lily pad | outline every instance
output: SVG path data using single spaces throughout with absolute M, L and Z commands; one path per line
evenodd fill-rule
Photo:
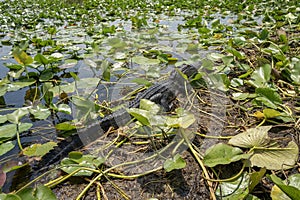
M 6 153 L 13 149 L 15 147 L 16 143 L 16 141 L 9 141 L 0 145 L 0 156 L 1 156 Z
M 216 191 L 216 195 L 220 198 L 226 200 L 236 200 L 245 199 L 246 195 L 247 196 L 249 192 L 248 184 L 249 186 L 250 179 L 249 175 L 246 173 L 242 173 L 242 175 L 232 181 L 226 182 L 221 182 L 218 187 Z
M 34 144 L 30 146 L 23 149 L 23 154 L 29 156 L 42 156 L 49 152 L 49 151 L 53 149 L 53 147 L 57 145 L 55 142 L 46 142 L 48 143 L 40 144 Z
M 251 78 L 253 80 L 249 81 L 249 83 L 256 87 L 266 87 L 269 80 L 270 80 L 271 74 L 271 66 L 269 64 L 265 64 L 257 69 L 252 73 Z
M 231 138 L 228 143 L 237 146 L 245 148 L 252 148 L 252 156 L 250 157 L 251 165 L 253 166 L 264 167 L 267 169 L 272 169 L 276 170 L 292 168 L 296 162 L 298 157 L 298 147 L 296 143 L 292 141 L 285 147 L 282 147 L 278 144 L 270 139 L 268 135 L 268 131 L 270 130 L 271 126 L 263 126 L 261 127 L 248 129 L 248 130 Z
M 62 130 L 67 131 L 76 129 L 76 126 L 73 124 L 69 122 L 61 122 L 63 123 L 56 124 L 55 127 L 57 130 Z
M 13 82 L 8 85 L 7 91 L 16 91 L 20 89 L 31 85 L 35 83 L 36 81 L 32 79 L 29 79 L 25 81 L 19 81 Z
M 13 51 L 13 55 L 16 61 L 20 64 L 24 65 L 28 65 L 32 63 L 33 62 L 33 58 L 23 51 L 21 49 L 17 48 Z
M 299 186 L 300 179 L 299 174 L 294 177 L 293 176 L 292 182 L 288 185 L 287 185 L 279 178 L 276 175 L 272 174 L 273 175 L 268 175 L 268 179 L 269 178 L 279 187 L 282 192 L 278 191 L 275 194 L 276 189 L 275 192 L 272 187 L 272 191 L 273 190 L 271 194 L 274 199 L 281 199 L 287 196 L 286 200 L 287 199 L 289 198 L 293 200 L 298 200 L 300 195 L 300 191 L 298 186 Z M 284 194 L 281 193 L 284 192 Z
M 21 118 L 29 113 L 27 108 L 20 108 L 15 111 L 11 113 L 6 115 L 7 116 L 7 120 L 12 123 L 17 124 L 18 124 Z
M 36 188 L 35 193 L 35 197 L 39 200 L 46 200 L 44 199 L 51 200 L 55 200 L 57 199 L 55 195 L 51 190 L 51 189 L 43 185 L 40 185 Z
M 262 127 L 255 128 L 251 128 L 249 129 L 244 132 L 234 136 L 228 141 L 228 145 L 229 144 L 240 147 L 245 148 L 259 147 L 263 147 L 269 144 L 270 140 L 270 139 L 268 136 L 268 132 L 271 128 L 271 126 L 260 126 Z
M 249 155 L 243 154 L 243 152 L 241 149 L 227 145 L 227 144 L 220 143 L 213 146 L 206 150 L 203 160 L 204 164 L 209 167 L 213 167 L 217 165 L 223 165 L 228 164 L 232 162 L 235 162 L 242 159 L 246 159 L 250 157 Z
M 132 58 L 132 62 L 142 65 L 157 65 L 161 62 L 160 61 L 159 59 L 150 59 L 143 56 L 136 56 Z
M 69 174 L 75 171 L 76 170 L 80 169 L 83 167 L 94 169 L 95 169 L 105 162 L 105 158 L 100 157 L 96 158 L 95 156 L 87 155 L 81 155 L 77 153 L 70 153 L 69 156 L 69 158 L 66 158 L 61 161 L 62 170 Z M 81 170 L 74 175 L 75 176 L 90 176 L 94 173 L 92 171 L 86 170 Z
M 51 113 L 49 109 L 44 107 L 45 106 L 39 105 L 37 107 L 31 108 L 30 107 L 29 111 L 34 117 L 36 119 L 42 120 L 47 118 Z
M 250 159 L 252 166 L 264 167 L 271 170 L 275 170 L 288 169 L 293 168 L 296 162 L 297 162 L 298 154 L 298 147 L 296 143 L 292 141 L 285 147 L 281 147 L 278 145 L 276 145 L 269 147 L 258 149 L 254 149 L 254 153 L 252 157 Z
M 166 172 L 169 172 L 175 169 L 181 169 L 185 167 L 186 165 L 186 163 L 184 159 L 178 154 L 177 154 L 172 158 L 168 159 L 164 162 L 164 166 L 163 166 Z

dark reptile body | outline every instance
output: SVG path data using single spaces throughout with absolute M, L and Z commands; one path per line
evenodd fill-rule
M 42 158 L 37 164 L 33 166 L 33 169 L 40 171 L 54 164 L 56 164 L 69 154 L 68 153 L 77 149 L 81 148 L 86 145 L 94 141 L 102 135 L 112 127 L 116 129 L 127 124 L 132 118 L 131 117 L 125 108 L 121 108 L 121 109 L 107 116 L 88 125 L 84 128 L 78 130 L 76 134 L 72 135 L 60 142 L 58 144 L 56 147 L 44 156 Z M 139 108 L 141 99 L 146 99 L 150 100 L 163 107 L 163 109 L 167 111 L 171 109 L 171 104 L 174 100 L 180 91 L 183 90 L 183 79 L 181 75 L 175 70 L 173 70 L 169 79 L 155 84 L 144 91 L 138 94 L 135 99 L 129 102 L 127 108 Z M 189 65 L 183 65 L 180 70 L 189 77 L 198 72 L 196 67 Z

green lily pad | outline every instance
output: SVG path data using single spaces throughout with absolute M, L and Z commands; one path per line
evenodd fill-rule
M 296 62 L 293 66 L 293 67 L 291 71 L 291 78 L 296 84 L 300 84 L 300 61 Z
M 276 186 L 280 188 L 280 190 L 276 192 L 276 190 L 274 191 L 272 187 L 272 194 L 271 192 L 272 198 L 273 199 L 281 199 L 287 196 L 288 197 L 284 199 L 287 199 L 298 200 L 300 195 L 300 191 L 297 186 L 299 186 L 300 179 L 299 175 L 293 177 L 292 181 L 293 182 L 288 185 L 287 185 L 279 178 L 275 175 L 274 174 L 266 176 L 269 178 L 276 184 Z
M 31 85 L 35 83 L 36 81 L 32 79 L 28 79 L 27 81 L 21 81 L 11 82 L 8 86 L 7 91 L 16 91 L 20 89 Z
M 16 143 L 16 141 L 9 141 L 5 143 L 2 143 L 0 146 L 0 156 L 1 156 L 6 153 L 13 149 L 15 147 Z
M 14 194 L 0 194 L 0 199 L 3 200 L 22 200 L 21 197 L 18 196 Z
M 36 188 L 35 193 L 35 197 L 39 200 L 46 200 L 44 199 L 51 200 L 57 200 L 56 196 L 55 195 L 51 190 L 51 189 L 43 185 L 40 185 Z
M 156 114 L 160 111 L 160 107 L 158 105 L 151 101 L 146 99 L 141 99 L 140 104 L 140 109 L 147 110 L 147 111 L 151 111 L 151 113 Z
M 72 111 L 69 105 L 65 104 L 59 104 L 57 108 L 58 111 L 61 112 L 68 114 L 71 114 L 72 112 Z
M 136 56 L 132 58 L 132 62 L 142 65 L 157 65 L 161 62 L 160 61 L 159 59 L 150 59 L 143 56 Z
M 37 107 L 31 108 L 30 107 L 29 111 L 34 117 L 36 119 L 42 120 L 47 118 L 51 113 L 49 109 L 44 107 L 45 106 L 39 105 Z
M 228 164 L 232 162 L 235 162 L 242 159 L 246 159 L 250 157 L 250 155 L 243 154 L 243 152 L 241 149 L 227 145 L 227 144 L 220 143 L 213 146 L 206 150 L 203 160 L 204 164 L 209 167 L 213 167 L 217 165 L 223 165 Z
M 17 48 L 13 51 L 13 55 L 16 61 L 20 64 L 24 65 L 28 65 L 32 63 L 33 62 L 33 58 L 23 51 L 18 48 Z
M 49 61 L 46 57 L 39 53 L 34 57 L 34 60 L 38 62 L 40 64 L 41 64 L 45 65 L 49 63 Z
M 270 88 L 256 88 L 255 92 L 257 95 L 256 100 L 259 101 L 260 101 L 267 106 L 271 108 L 276 109 L 278 104 L 281 104 L 282 102 L 282 100 L 279 94 L 275 91 Z
M 0 126 L 0 140 L 1 140 L 14 137 L 16 135 L 17 131 L 16 125 L 14 124 L 10 124 L 6 125 Z
M 0 85 L 0 97 L 5 95 L 8 90 L 8 85 Z
M 5 115 L 0 115 L 0 124 L 1 124 L 7 121 L 7 116 Z
M 267 108 L 263 110 L 263 115 L 264 113 L 265 118 L 270 119 L 268 118 L 273 118 L 277 117 L 281 115 L 281 113 L 273 109 L 269 109 Z
M 145 79 L 141 78 L 136 78 L 132 80 L 131 81 L 131 82 L 136 83 L 140 85 L 144 85 L 149 87 L 150 86 L 153 84 L 149 81 Z
M 73 124 L 69 122 L 61 122 L 63 123 L 56 124 L 55 127 L 57 130 L 61 130 L 68 131 L 76 129 L 76 126 Z
M 49 151 L 53 149 L 53 147 L 57 145 L 55 142 L 46 142 L 48 143 L 40 144 L 34 144 L 30 146 L 23 149 L 23 154 L 29 156 L 42 156 L 49 152 Z
M 144 110 L 136 108 L 131 108 L 129 109 L 128 110 L 129 114 L 133 116 L 133 117 L 144 125 L 149 126 L 150 126 L 150 121 L 151 115 L 149 111 Z
M 195 116 L 193 114 L 186 111 L 182 109 L 178 108 L 176 111 L 178 115 L 177 117 L 171 117 L 167 116 L 166 119 L 166 124 L 171 127 L 178 128 L 180 127 L 186 129 L 184 128 L 188 128 L 191 125 L 196 121 Z
M 177 154 L 172 158 L 168 159 L 165 161 L 163 166 L 166 172 L 169 172 L 175 169 L 181 169 L 185 167 L 186 165 L 186 163 L 184 159 L 178 154 Z
M 69 154 L 69 158 L 64 158 L 61 162 L 62 170 L 69 174 L 75 171 L 76 170 L 80 169 L 83 167 L 92 168 L 90 169 L 95 169 L 105 162 L 105 158 L 92 156 L 90 155 L 83 155 L 80 153 L 76 152 L 72 152 Z M 90 176 L 94 173 L 88 170 L 81 170 L 74 175 L 75 176 Z
M 257 69 L 252 73 L 251 78 L 252 80 L 249 81 L 249 83 L 256 87 L 266 87 L 268 82 L 270 79 L 271 75 L 271 71 L 272 69 L 270 65 L 269 64 L 265 64 Z
M 17 195 L 23 199 L 37 200 L 38 199 L 34 197 L 34 189 L 32 188 L 26 187 L 28 188 L 25 188 L 17 192 Z
M 226 200 L 236 200 L 245 199 L 249 192 L 249 188 L 248 188 L 250 180 L 250 178 L 248 174 L 246 173 L 242 173 L 242 175 L 232 181 L 226 182 L 221 182 L 218 187 L 216 191 L 216 195 L 220 198 Z
M 29 113 L 27 108 L 20 108 L 18 109 L 12 113 L 5 115 L 7 116 L 7 120 L 12 123 L 17 124 L 18 124 L 21 118 Z
M 232 96 L 233 96 L 232 99 L 237 100 L 243 100 L 247 99 L 250 95 L 249 93 L 245 93 L 237 92 L 238 93 L 233 93 Z
M 292 141 L 285 147 L 281 147 L 278 145 L 276 145 L 269 147 L 257 149 L 254 149 L 254 153 L 250 159 L 252 166 L 264 167 L 271 170 L 289 169 L 293 167 L 297 161 L 298 157 L 298 147 L 296 143 Z

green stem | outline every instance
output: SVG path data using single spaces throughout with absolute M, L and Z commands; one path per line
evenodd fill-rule
M 18 145 L 21 151 L 23 151 L 23 149 L 20 138 L 19 128 L 19 124 L 20 123 L 16 124 L 17 130 L 17 139 Z
M 198 156 L 198 152 L 196 152 L 192 146 L 192 145 L 189 140 L 186 136 L 183 130 L 180 127 L 180 133 L 184 139 L 192 153 L 195 158 L 200 166 L 205 176 L 205 180 L 206 179 L 209 186 L 210 194 L 211 194 L 211 198 L 214 200 L 216 200 L 216 198 L 215 194 L 213 190 L 213 186 L 211 181 L 209 180 L 210 178 L 208 172 L 205 167 L 203 162 L 202 161 Z

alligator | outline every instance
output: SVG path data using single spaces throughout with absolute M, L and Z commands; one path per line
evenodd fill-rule
M 88 125 L 84 128 L 78 130 L 77 133 L 70 136 L 60 142 L 50 151 L 45 155 L 42 158 L 38 163 L 33 166 L 33 169 L 40 171 L 44 168 L 58 163 L 72 151 L 77 150 L 90 143 L 94 141 L 106 132 L 111 128 L 117 129 L 127 124 L 132 118 L 128 113 L 126 108 L 122 108 L 107 116 Z M 172 102 L 175 100 L 179 93 L 185 93 L 185 88 L 184 83 L 185 79 L 181 76 L 183 75 L 177 71 L 179 70 L 189 78 L 195 75 L 198 71 L 197 67 L 192 65 L 188 65 L 184 64 L 178 69 L 174 69 L 171 73 L 170 78 L 164 81 L 156 83 L 137 95 L 134 100 L 130 101 L 127 106 L 127 108 L 139 108 L 141 99 L 146 99 L 151 101 L 159 105 L 166 111 L 170 111 L 172 106 Z

